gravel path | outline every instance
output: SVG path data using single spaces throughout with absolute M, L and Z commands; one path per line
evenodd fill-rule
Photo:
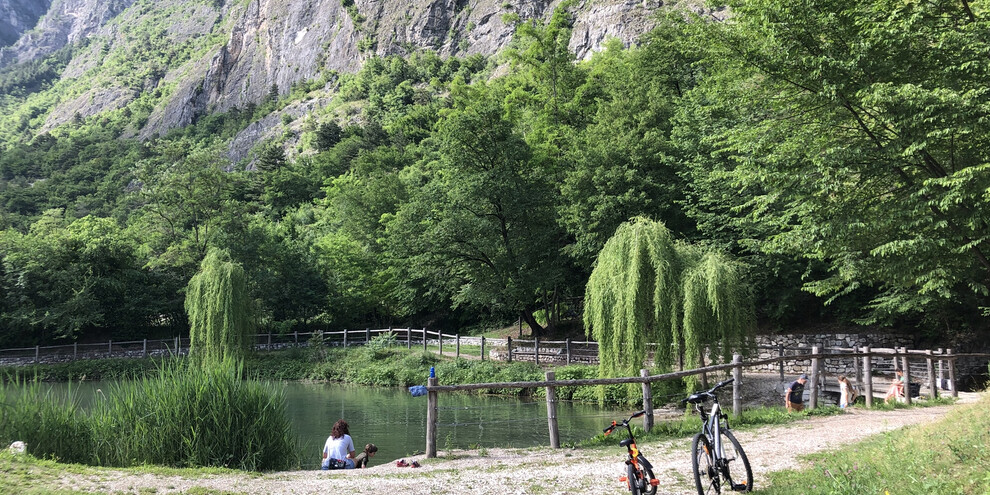
M 397 468 L 394 462 L 362 470 L 338 471 L 300 471 L 263 475 L 223 475 L 192 478 L 144 474 L 140 475 L 108 470 L 99 476 L 66 476 L 60 480 L 60 488 L 116 493 L 180 493 L 193 488 L 252 494 L 286 493 L 290 494 L 354 493 L 365 494 L 399 493 L 420 494 L 453 493 L 527 494 L 536 493 L 575 494 L 618 494 L 624 492 L 624 484 L 617 480 L 624 471 L 624 448 L 619 446 L 617 438 L 615 446 L 602 449 L 558 450 L 543 448 L 440 452 L 441 459 L 426 460 L 416 457 L 424 465 L 419 468 Z M 931 422 L 943 416 L 952 406 L 886 411 L 853 410 L 837 416 L 817 417 L 785 425 L 770 426 L 736 433 L 752 464 L 755 484 L 758 488 L 766 473 L 801 466 L 798 456 L 834 448 L 879 433 L 910 425 Z M 688 439 L 642 442 L 642 450 L 655 466 L 655 475 L 662 481 L 657 494 L 677 495 L 694 493 Z M 978 401 L 978 394 L 961 394 L 959 404 Z

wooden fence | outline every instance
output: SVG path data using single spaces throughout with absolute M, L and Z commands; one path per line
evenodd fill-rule
M 390 335 L 393 344 L 438 351 L 442 355 L 513 361 L 531 361 L 540 364 L 597 364 L 597 343 L 592 341 L 542 341 L 538 338 L 530 340 L 516 339 L 489 339 L 485 337 L 463 337 L 458 334 L 447 334 L 426 329 L 398 328 L 371 329 L 367 328 L 327 332 L 297 332 L 282 334 L 257 334 L 253 336 L 253 348 L 261 351 L 320 345 L 335 347 L 366 345 L 379 335 Z M 44 362 L 62 362 L 83 359 L 99 359 L 115 357 L 132 358 L 187 354 L 190 343 L 188 338 L 174 337 L 166 339 L 147 339 L 131 341 L 112 341 L 92 343 L 0 349 L 0 365 L 19 365 Z
M 439 393 L 485 389 L 526 388 L 546 388 L 548 430 L 551 447 L 556 448 L 560 446 L 557 423 L 556 388 L 568 386 L 585 386 L 641 383 L 643 388 L 644 429 L 650 432 L 654 423 L 652 384 L 701 374 L 704 382 L 708 373 L 731 372 L 734 379 L 732 389 L 732 413 L 738 418 L 742 411 L 741 383 L 743 369 L 796 359 L 810 361 L 811 367 L 808 383 L 809 409 L 817 408 L 820 392 L 825 392 L 826 376 L 822 362 L 827 359 L 851 359 L 862 364 L 862 377 L 856 376 L 868 407 L 872 407 L 875 397 L 873 381 L 874 360 L 892 360 L 899 369 L 904 371 L 906 383 L 911 384 L 911 361 L 923 360 L 927 375 L 927 384 L 930 397 L 938 397 L 941 381 L 936 378 L 935 364 L 944 362 L 948 375 L 945 385 L 953 397 L 958 397 L 955 372 L 955 361 L 960 358 L 988 358 L 990 354 L 976 353 L 953 353 L 952 348 L 937 354 L 931 350 L 910 351 L 903 349 L 878 350 L 865 347 L 858 349 L 824 349 L 814 346 L 809 354 L 781 356 L 761 360 L 743 361 L 741 355 L 735 354 L 731 363 L 657 375 L 649 375 L 646 369 L 639 371 L 641 376 L 597 379 L 556 380 L 553 371 L 547 371 L 544 381 L 461 384 L 457 385 L 439 385 L 436 377 L 428 377 L 427 395 L 426 457 L 436 457 Z M 911 393 L 905 393 L 905 401 L 911 404 Z

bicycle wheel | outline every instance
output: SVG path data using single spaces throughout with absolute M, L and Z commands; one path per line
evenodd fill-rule
M 627 467 L 627 478 L 628 486 L 632 494 L 633 495 L 640 495 L 639 484 L 639 480 L 637 476 L 636 477 L 637 472 L 633 465 L 629 464 Z
M 642 495 L 655 495 L 657 491 L 657 486 L 651 485 L 650 481 L 654 479 L 654 475 L 651 469 L 645 468 L 642 471 L 644 476 L 643 483 L 640 490 Z
M 693 456 L 692 463 L 696 487 L 699 495 L 720 494 L 720 478 L 715 468 L 712 463 L 711 448 L 708 438 L 703 434 L 699 433 L 694 436 L 691 449 Z
M 725 480 L 725 485 L 733 491 L 746 492 L 752 491 L 753 479 L 751 467 L 747 457 L 744 451 L 739 443 L 731 432 L 726 430 L 722 430 L 721 434 L 723 438 L 722 443 L 725 455 L 722 473 Z

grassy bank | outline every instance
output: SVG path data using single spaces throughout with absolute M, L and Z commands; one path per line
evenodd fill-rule
M 16 440 L 25 441 L 31 455 L 75 463 L 105 466 L 131 466 L 145 464 L 169 466 L 211 466 L 253 470 L 279 470 L 297 466 L 296 452 L 282 392 L 273 386 L 243 379 L 243 371 L 232 366 L 210 368 L 177 366 L 164 367 L 151 377 L 109 383 L 107 393 L 88 410 L 83 410 L 71 393 L 66 397 L 51 394 L 48 387 L 37 381 L 0 384 L 0 446 Z
M 921 494 L 944 493 L 982 495 L 990 493 L 990 395 L 986 395 L 977 403 L 956 407 L 938 422 L 883 434 L 866 441 L 830 452 L 809 456 L 811 467 L 800 471 L 784 471 L 770 474 L 769 488 L 756 492 L 768 495 L 802 493 L 810 495 L 831 495 L 864 493 L 881 494 Z

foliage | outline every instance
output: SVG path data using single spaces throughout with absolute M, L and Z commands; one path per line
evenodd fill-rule
M 190 354 L 201 364 L 208 367 L 224 362 L 242 359 L 249 349 L 254 327 L 251 302 L 248 296 L 244 268 L 230 261 L 229 254 L 214 249 L 209 252 L 202 262 L 200 271 L 190 280 L 187 290 L 185 306 L 190 321 Z
M 24 387 L 17 397 L 8 402 L 9 385 L 0 385 L 0 402 L 13 405 L 4 408 L 4 421 L 0 422 L 0 439 L 6 444 L 15 439 L 26 441 L 31 454 L 38 457 L 103 466 L 129 466 L 145 464 L 172 466 L 212 466 L 251 470 L 286 469 L 298 465 L 283 396 L 274 387 L 244 380 L 241 369 L 234 366 L 207 368 L 177 366 L 164 367 L 153 377 L 115 383 L 103 392 L 91 411 L 80 410 L 76 397 L 53 397 L 39 381 Z
M 213 54 L 229 34 L 218 10 L 203 11 L 217 21 L 210 35 L 177 37 L 173 27 L 188 11 L 175 5 L 136 5 L 122 12 L 113 38 L 97 37 L 42 59 L 0 68 L 0 342 L 31 346 L 57 339 L 171 333 L 184 329 L 183 289 L 210 248 L 226 249 L 244 268 L 260 325 L 278 331 L 405 323 L 450 329 L 521 316 L 535 333 L 575 319 L 597 255 L 624 222 L 639 216 L 662 221 L 675 239 L 716 249 L 746 264 L 760 323 L 769 330 L 829 321 L 921 328 L 931 337 L 985 330 L 987 301 L 986 167 L 985 10 L 968 4 L 803 0 L 793 5 L 762 0 L 730 3 L 731 15 L 715 23 L 673 7 L 634 47 L 611 41 L 585 61 L 568 49 L 578 4 L 561 1 L 547 21 L 506 16 L 517 32 L 499 56 L 442 57 L 431 50 L 409 50 L 405 56 L 369 56 L 356 74 L 325 72 L 287 87 L 265 87 L 258 99 L 219 113 L 200 105 L 210 97 L 180 81 L 189 62 Z M 232 163 L 235 147 L 294 101 L 313 110 L 294 126 Z M 187 125 L 152 136 L 145 127 L 188 90 L 193 91 Z M 685 289 L 708 298 L 715 276 L 730 272 L 697 269 Z M 708 329 L 712 308 L 692 305 L 678 324 Z M 684 326 L 682 337 L 711 341 L 736 331 L 695 332 Z M 96 96 L 120 93 L 113 109 L 98 109 Z M 341 0 L 341 8 L 362 24 L 355 2 Z M 364 46 L 375 42 L 371 32 L 361 32 Z M 92 254 L 102 242 L 108 257 Z
M 753 325 L 752 309 L 742 276 L 743 269 L 722 254 L 675 242 L 671 233 L 662 223 L 639 217 L 621 226 L 600 253 L 586 289 L 584 319 L 586 331 L 599 341 L 600 376 L 633 376 L 644 366 L 647 358 L 646 342 L 658 343 L 652 359 L 656 367 L 668 370 L 677 359 L 684 358 L 687 364 L 699 364 L 705 348 L 721 349 L 724 357 L 740 347 Z
M 986 78 L 990 64 L 976 61 L 989 25 L 982 9 L 971 10 L 967 2 L 807 2 L 783 4 L 766 1 L 732 3 L 732 22 L 699 25 L 699 35 L 712 41 L 705 61 L 712 67 L 695 100 L 708 122 L 698 122 L 716 156 L 698 154 L 698 174 L 718 174 L 721 218 L 736 226 L 758 225 L 760 236 L 751 241 L 765 252 L 795 254 L 827 263 L 828 275 L 808 280 L 804 289 L 831 300 L 866 290 L 871 300 L 863 310 L 863 322 L 884 323 L 899 315 L 922 315 L 941 327 L 974 316 L 965 307 L 975 307 L 988 296 L 987 227 L 980 213 L 986 204 Z

